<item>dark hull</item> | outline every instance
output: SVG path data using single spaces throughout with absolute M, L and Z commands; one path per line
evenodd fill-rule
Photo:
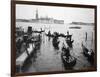
M 68 56 L 71 58 L 67 59 L 64 59 L 64 55 L 61 55 L 61 56 L 65 69 L 72 69 L 73 67 L 76 63 L 76 58 L 72 56 Z
M 59 49 L 58 45 L 59 43 L 58 38 L 56 37 L 54 37 L 52 43 L 53 41 L 53 46 L 55 49 Z
M 69 29 L 80 29 L 82 28 L 77 26 L 75 27 L 69 27 Z
M 53 41 L 53 45 L 55 49 L 59 49 L 58 44 L 60 43 L 58 42 L 54 43 Z
M 73 47 L 73 44 L 74 40 L 71 41 L 67 40 L 66 39 L 66 43 L 67 43 L 69 47 Z
M 54 37 L 54 35 L 52 35 L 46 34 L 46 36 L 50 37 Z
M 92 64 L 94 64 L 94 52 L 92 51 L 90 52 L 83 44 L 82 47 L 84 56 L 86 56 L 88 61 Z M 90 53 L 90 54 L 89 55 L 89 53 Z

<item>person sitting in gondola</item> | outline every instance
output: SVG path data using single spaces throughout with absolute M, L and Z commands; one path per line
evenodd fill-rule
M 26 52 L 29 57 L 29 55 L 27 48 L 29 47 L 28 35 L 24 35 L 23 38 L 23 40 L 25 47 Z
M 59 44 L 58 37 L 56 35 L 53 39 L 53 45 L 55 49 L 59 49 L 58 44 Z
M 70 52 L 69 47 L 65 48 L 67 47 L 63 44 L 65 43 L 63 43 L 62 51 L 63 57 L 65 60 L 68 60 L 70 55 Z
M 71 46 L 72 48 L 72 42 L 73 44 L 74 40 L 72 40 L 72 35 L 69 35 L 69 31 L 67 31 L 66 41 L 70 48 Z
M 62 55 L 61 53 L 62 60 L 64 64 L 65 69 L 72 69 L 73 67 L 76 63 L 76 58 L 70 54 L 70 50 L 68 46 L 67 49 L 64 45 L 62 49 Z

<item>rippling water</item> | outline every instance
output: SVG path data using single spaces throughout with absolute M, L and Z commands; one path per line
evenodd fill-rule
M 64 24 L 44 24 L 34 23 L 16 22 L 16 26 L 20 26 L 25 29 L 23 30 L 26 31 L 27 31 L 27 27 L 30 26 L 32 26 L 34 30 L 40 30 L 40 28 L 45 29 L 45 30 L 47 33 L 50 29 L 51 33 L 52 33 L 56 31 L 60 33 L 68 34 L 67 33 L 68 30 L 71 35 L 72 33 L 72 38 L 74 41 L 73 45 L 73 49 L 70 51 L 71 55 L 72 55 L 77 58 L 77 60 L 76 64 L 73 68 L 74 70 L 79 69 L 91 67 L 91 64 L 87 61 L 86 57 L 83 56 L 81 44 L 82 44 L 82 42 L 84 43 L 86 35 L 85 35 L 87 31 L 87 44 L 84 44 L 88 47 L 87 48 L 95 50 L 94 49 L 94 43 L 93 43 L 95 38 L 93 37 L 94 35 L 94 26 L 78 25 L 77 26 L 80 26 L 82 28 L 80 29 L 70 29 L 68 28 L 77 25 Z M 23 71 L 28 72 L 40 72 L 55 71 L 65 71 L 61 58 L 61 52 L 63 52 L 59 49 L 60 50 L 55 50 L 52 45 L 52 38 L 49 42 L 48 39 L 48 37 L 44 35 L 43 37 L 45 37 L 42 40 L 41 47 L 39 51 L 39 53 L 37 53 L 37 57 L 35 62 L 32 57 L 32 61 L 34 62 L 31 63 L 29 63 L 28 69 Z M 60 43 L 59 47 L 61 47 L 62 44 Z M 60 40 L 63 38 L 59 38 Z

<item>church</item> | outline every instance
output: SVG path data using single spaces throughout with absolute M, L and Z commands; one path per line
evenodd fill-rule
M 60 20 L 48 17 L 49 16 L 43 17 L 39 17 L 38 9 L 36 10 L 35 19 L 29 19 L 31 20 L 23 19 L 16 19 L 17 22 L 21 22 L 19 21 L 23 22 L 27 22 L 38 23 L 51 24 L 64 24 L 64 20 Z

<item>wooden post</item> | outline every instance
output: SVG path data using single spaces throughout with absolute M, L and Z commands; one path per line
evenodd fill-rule
M 87 41 L 87 32 L 86 31 L 85 36 L 86 34 L 85 41 Z
M 93 33 L 92 31 L 92 35 L 91 44 L 91 49 L 93 46 L 93 41 L 94 43 L 93 38 Z
M 86 48 L 87 46 L 87 32 L 85 32 L 85 38 Z

